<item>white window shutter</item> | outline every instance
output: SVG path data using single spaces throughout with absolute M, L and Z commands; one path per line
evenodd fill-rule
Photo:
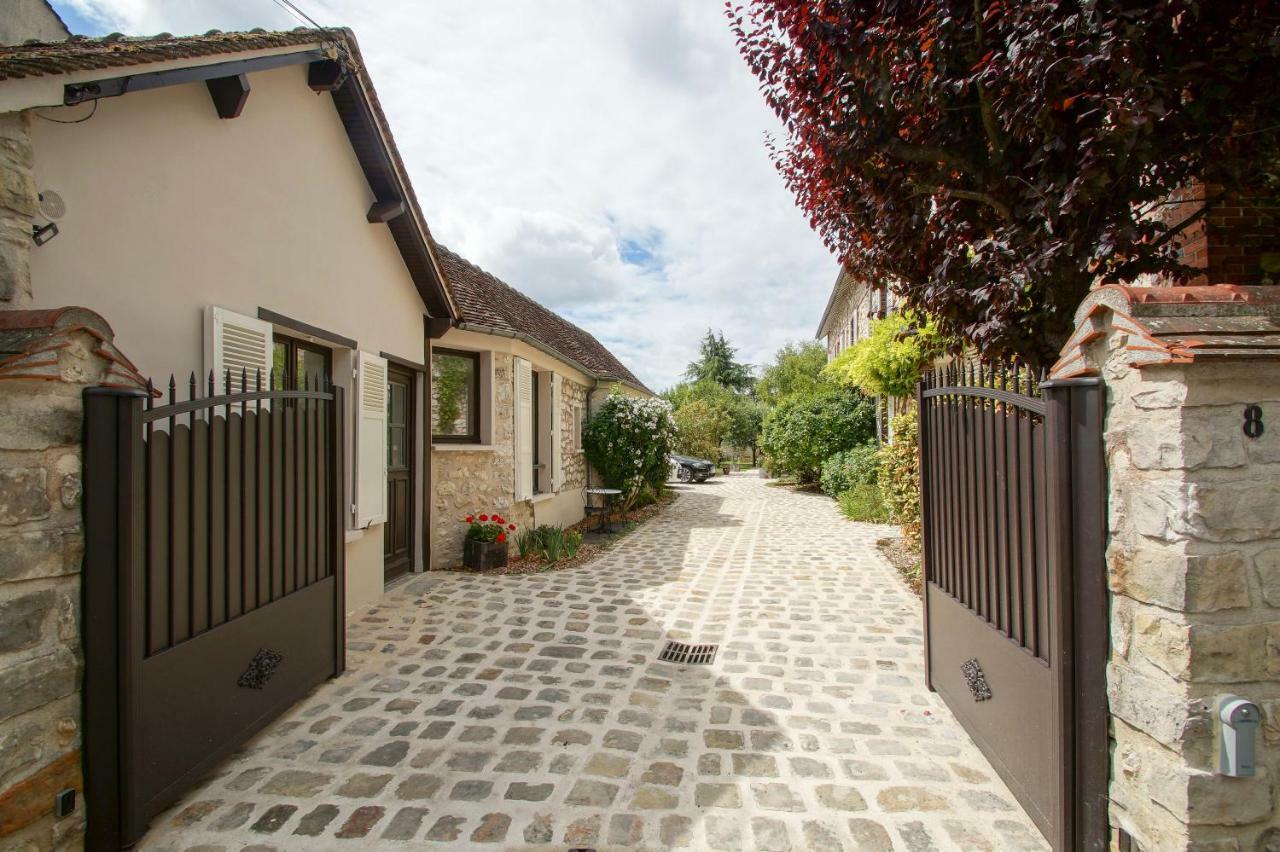
M 260 370 L 263 388 L 269 387 L 269 372 L 272 365 L 273 343 L 272 325 L 256 318 L 236 313 L 220 307 L 210 306 L 206 311 L 205 369 L 213 371 L 217 388 L 221 393 L 229 370 L 233 389 L 239 390 L 242 373 L 246 377 L 249 390 L 255 387 Z
M 556 373 L 552 373 L 550 414 L 551 428 L 551 465 L 550 490 L 554 493 L 561 489 L 562 453 L 562 377 Z
M 356 527 L 361 528 L 385 522 L 387 485 L 386 476 L 387 450 L 387 364 L 387 360 L 362 350 L 359 354 L 358 386 L 356 390 L 357 406 L 357 460 Z
M 533 418 L 532 371 L 530 362 L 518 357 L 514 359 L 515 385 L 515 500 L 531 499 L 533 492 L 533 447 L 531 434 Z

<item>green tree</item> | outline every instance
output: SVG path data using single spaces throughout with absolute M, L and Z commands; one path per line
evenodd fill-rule
M 875 413 L 873 401 L 858 392 L 831 388 L 822 392 L 788 397 L 764 417 L 761 445 L 764 451 L 781 470 L 795 475 L 802 483 L 818 482 L 823 462 L 831 456 L 873 439 L 875 426 Z
M 675 410 L 674 417 L 678 433 L 675 447 L 680 453 L 715 461 L 719 460 L 720 448 L 730 427 L 730 419 L 727 412 L 713 402 L 702 399 L 693 399 Z
M 827 352 L 821 344 L 815 341 L 788 343 L 778 351 L 772 364 L 765 367 L 756 385 L 756 396 L 769 407 L 775 406 L 783 399 L 791 395 L 815 392 L 828 381 L 822 370 L 827 366 Z
M 766 410 L 765 406 L 758 400 L 746 395 L 736 395 L 732 409 L 729 413 L 730 423 L 724 439 L 733 447 L 749 449 L 752 457 L 752 465 L 756 464 L 763 421 Z
M 698 359 L 690 363 L 686 372 L 686 377 L 695 383 L 709 380 L 733 391 L 744 393 L 752 388 L 753 382 L 748 365 L 735 361 L 737 350 L 727 342 L 722 333 L 716 334 L 709 329 L 701 343 Z

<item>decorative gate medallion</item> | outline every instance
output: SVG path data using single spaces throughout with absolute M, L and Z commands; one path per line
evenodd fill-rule
M 992 693 L 979 663 L 976 658 L 972 658 L 961 664 L 961 669 L 969 689 L 975 701 L 980 702 L 992 699 Z
M 237 682 L 240 687 L 255 689 L 262 689 L 274 674 L 283 657 L 280 653 L 264 648 L 259 650 L 250 663 L 247 669 L 242 673 Z

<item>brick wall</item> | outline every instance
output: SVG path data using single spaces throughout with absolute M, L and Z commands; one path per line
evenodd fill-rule
M 1221 284 L 1252 285 L 1280 283 L 1280 211 L 1271 200 L 1260 196 L 1226 196 L 1215 203 L 1204 217 L 1189 226 L 1176 242 L 1184 264 L 1204 272 L 1179 284 L 1191 285 Z M 1222 191 L 1220 187 L 1208 186 L 1196 182 L 1173 195 L 1167 203 L 1158 208 L 1155 215 L 1171 227 L 1187 220 L 1203 206 L 1204 199 L 1217 197 Z

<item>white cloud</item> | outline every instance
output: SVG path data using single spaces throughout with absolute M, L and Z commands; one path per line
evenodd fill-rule
M 386 0 L 298 0 L 298 5 L 325 24 L 353 27 L 434 233 L 448 246 L 593 332 L 655 388 L 678 380 L 707 327 L 722 329 L 746 361 L 762 364 L 786 340 L 811 337 L 835 275 L 836 264 L 809 229 L 768 159 L 762 137 L 778 130 L 737 50 L 717 0 L 557 0 L 543 3 L 393 2 Z M 179 33 L 254 27 L 289 28 L 297 23 L 270 0 L 54 0 L 107 31 Z M 651 262 L 626 263 L 618 245 L 631 240 L 655 251 Z

